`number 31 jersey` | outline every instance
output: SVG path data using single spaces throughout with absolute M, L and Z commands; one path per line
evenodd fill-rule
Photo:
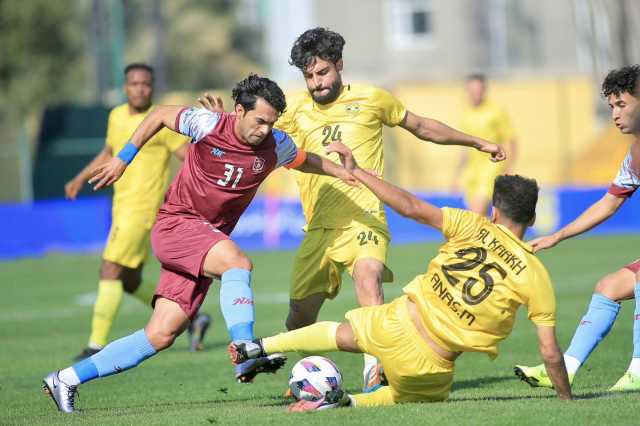
M 333 141 L 340 140 L 351 149 L 356 160 L 363 169 L 374 171 L 382 176 L 384 169 L 384 162 L 382 136 L 383 126 L 394 126 L 399 124 L 405 119 L 406 109 L 398 100 L 385 90 L 366 85 L 350 85 L 344 85 L 339 96 L 334 102 L 324 105 L 314 102 L 308 90 L 287 98 L 287 108 L 274 127 L 289 133 L 300 149 L 326 157 L 325 147 Z M 386 219 L 382 203 L 363 185 L 359 187 L 353 187 L 333 177 L 302 173 L 295 173 L 308 230 L 319 228 L 339 229 L 353 226 L 355 222 L 379 229 L 386 232 Z M 328 158 L 338 163 L 338 156 L 334 154 Z
M 226 113 L 214 113 L 201 108 L 185 108 L 178 114 L 175 127 L 179 132 L 192 138 L 192 144 L 189 148 L 183 165 L 166 194 L 164 203 L 160 209 L 159 214 L 182 214 L 201 217 L 226 234 L 230 234 L 240 217 L 254 197 L 259 186 L 272 170 L 280 166 L 297 167 L 305 160 L 305 153 L 297 148 L 289 136 L 284 132 L 274 129 L 258 146 L 251 146 L 239 140 L 234 131 L 236 115 Z
M 447 242 L 441 246 L 437 255 L 430 263 L 426 274 L 417 277 L 403 290 L 417 306 L 425 327 L 434 341 L 447 350 L 467 352 L 485 352 L 493 359 L 498 355 L 497 344 L 511 333 L 517 310 L 520 305 L 527 306 L 529 319 L 537 325 L 555 326 L 555 298 L 553 288 L 545 267 L 534 255 L 530 246 L 521 240 L 505 227 L 491 222 L 487 218 L 466 210 L 443 208 L 443 233 Z

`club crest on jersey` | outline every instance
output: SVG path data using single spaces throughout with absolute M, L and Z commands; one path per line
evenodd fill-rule
M 353 115 L 357 115 L 360 111 L 360 107 L 359 105 L 354 103 L 355 104 L 347 104 L 345 107 L 345 111 L 349 114 Z
M 256 174 L 260 173 L 264 170 L 266 162 L 265 159 L 264 159 L 260 157 L 256 157 L 253 164 L 252 169 L 253 173 Z
M 214 147 L 211 151 L 211 154 L 218 158 L 222 158 L 225 154 L 226 153 L 222 150 L 218 148 Z

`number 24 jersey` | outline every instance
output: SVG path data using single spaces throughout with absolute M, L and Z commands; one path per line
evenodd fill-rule
M 533 253 L 531 247 L 502 225 L 492 223 L 487 218 L 466 210 L 443 208 L 443 234 L 448 241 L 441 246 L 437 255 L 430 263 L 426 274 L 420 275 L 405 287 L 404 291 L 417 306 L 422 320 L 431 337 L 442 347 L 450 351 L 483 352 L 494 358 L 498 355 L 497 344 L 511 333 L 515 319 L 516 311 L 521 304 L 527 306 L 529 320 L 538 325 L 555 326 L 555 298 L 553 288 L 545 267 Z

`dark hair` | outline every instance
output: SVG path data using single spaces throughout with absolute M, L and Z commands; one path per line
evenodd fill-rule
M 536 180 L 523 177 L 519 175 L 500 175 L 495 178 L 492 203 L 494 207 L 498 209 L 507 217 L 518 224 L 527 225 L 534 219 L 539 189 Z
M 253 74 L 251 74 L 246 78 L 238 83 L 232 92 L 232 97 L 236 105 L 240 103 L 246 111 L 254 110 L 255 106 L 258 97 L 262 98 L 281 114 L 286 108 L 286 102 L 284 93 L 278 85 L 270 79 Z
M 124 70 L 124 74 L 125 78 L 126 78 L 129 72 L 135 70 L 142 70 L 147 71 L 151 76 L 153 80 L 154 74 L 154 70 L 151 66 L 144 63 L 132 63 L 128 65 L 127 65 Z
M 468 75 L 467 74 L 466 80 L 467 82 L 476 80 L 481 82 L 484 83 L 485 83 L 487 79 L 485 74 L 481 73 L 473 73 Z
M 309 65 L 313 63 L 316 57 L 329 61 L 335 64 L 342 58 L 342 53 L 345 42 L 344 38 L 339 34 L 325 28 L 317 27 L 306 31 L 297 38 L 291 50 L 289 63 L 304 71 Z
M 640 83 L 640 65 L 636 65 L 626 66 L 616 69 L 610 71 L 605 78 L 602 84 L 602 97 L 608 98 L 611 94 L 618 96 L 621 94 L 626 92 L 634 96 L 637 96 Z

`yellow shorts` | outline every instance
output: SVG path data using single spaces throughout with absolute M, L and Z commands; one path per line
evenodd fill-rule
M 390 239 L 387 232 L 365 226 L 358 226 L 341 229 L 330 229 L 320 228 L 307 231 L 294 260 L 290 292 L 290 299 L 303 299 L 316 293 L 327 293 L 329 298 L 333 299 L 339 292 L 342 281 L 342 274 L 346 268 L 351 276 L 357 260 L 365 258 L 373 258 L 385 264 L 388 246 Z M 385 266 L 383 277 L 383 282 L 393 282 L 393 273 Z
M 149 218 L 148 216 L 140 217 L 134 215 L 126 218 L 120 217 L 114 217 L 110 230 L 107 243 L 103 255 L 103 259 L 130 268 L 137 268 L 146 260 L 149 253 L 150 245 L 150 232 L 155 220 L 155 214 Z
M 453 382 L 454 370 L 454 363 L 439 356 L 428 346 L 411 320 L 407 307 L 408 296 L 402 296 L 387 304 L 378 306 L 358 308 L 347 312 L 345 316 L 353 330 L 357 344 L 363 352 L 373 355 L 382 363 L 390 388 L 394 403 L 443 401 L 447 399 Z

